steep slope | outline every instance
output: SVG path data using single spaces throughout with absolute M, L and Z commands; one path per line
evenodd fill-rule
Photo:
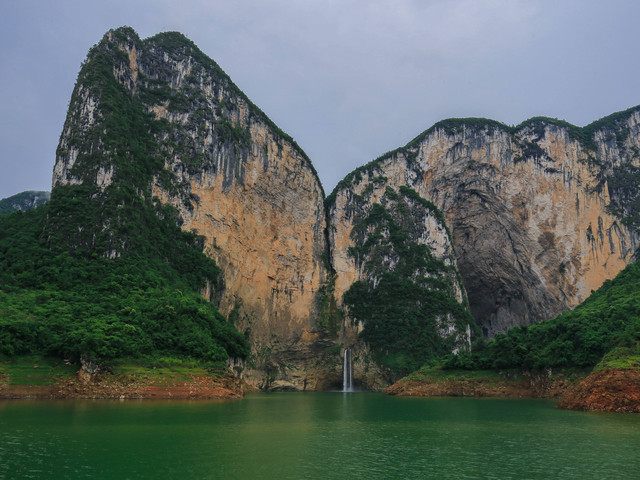
M 137 247 L 126 249 L 117 259 L 108 259 L 100 255 L 102 249 L 94 250 L 85 244 L 77 245 L 75 237 L 75 216 L 90 212 L 99 206 L 78 195 L 78 203 L 90 203 L 82 211 L 66 201 L 73 190 L 67 190 L 59 197 L 54 193 L 52 200 L 43 207 L 0 217 L 0 356 L 43 355 L 83 364 L 93 372 L 122 358 L 143 358 L 153 365 L 158 358 L 188 357 L 211 365 L 231 358 L 246 358 L 249 352 L 247 340 L 218 312 L 215 306 L 201 298 L 198 290 L 208 281 L 214 283 L 219 273 L 213 261 L 204 256 L 194 236 L 180 230 L 171 216 L 140 226 L 140 233 L 155 247 L 143 247 L 136 238 Z M 69 218 L 68 225 L 50 224 L 50 217 Z M 96 226 L 84 222 L 84 229 L 96 233 Z
M 250 380 L 264 388 L 315 388 L 320 379 L 313 369 L 320 351 L 329 346 L 314 323 L 318 315 L 318 295 L 326 276 L 324 257 L 326 249 L 323 189 L 309 160 L 292 139 L 282 132 L 233 84 L 226 74 L 191 42 L 179 33 L 163 33 L 142 41 L 130 27 L 109 31 L 98 45 L 92 49 L 80 73 L 58 149 L 53 178 L 54 190 L 66 185 L 88 185 L 98 189 L 96 195 L 114 199 L 109 192 L 113 183 L 125 177 L 149 199 L 156 198 L 177 208 L 182 229 L 195 232 L 203 238 L 206 253 L 221 267 L 223 282 L 204 293 L 250 337 L 256 367 L 249 372 Z M 119 255 L 127 239 L 113 237 L 106 254 L 113 259 Z
M 0 200 L 0 215 L 4 214 L 8 214 L 18 210 L 23 211 L 43 205 L 50 199 L 50 192 L 38 191 L 25 191 L 7 198 Z
M 181 34 L 170 32 L 142 40 L 127 27 L 110 31 L 91 51 L 81 70 L 59 144 L 53 178 L 53 198 L 59 209 L 44 219 L 44 226 L 74 239 L 73 250 L 117 260 L 131 250 L 161 251 L 173 268 L 196 271 L 195 277 L 210 279 L 202 291 L 250 340 L 253 358 L 245 368 L 249 381 L 264 389 L 320 389 L 340 383 L 344 347 L 352 348 L 355 379 L 367 387 L 380 388 L 394 375 L 427 358 L 468 347 L 470 332 L 468 305 L 483 333 L 490 337 L 515 325 L 530 324 L 574 307 L 631 261 L 639 239 L 633 229 L 640 221 L 640 197 L 636 191 L 640 159 L 640 113 L 636 107 L 581 129 L 553 119 L 536 118 L 514 127 L 483 119 L 450 120 L 438 123 L 405 146 L 348 175 L 323 205 L 323 190 L 310 161 L 294 141 L 274 125 L 207 56 Z M 191 261 L 178 264 L 168 245 L 152 245 L 140 235 L 159 219 L 174 221 L 215 260 L 222 275 L 203 275 Z M 67 206 L 80 212 L 71 219 L 62 213 Z M 421 319 L 413 329 L 406 326 L 415 318 Z M 410 339 L 412 347 L 399 355 Z
M 640 340 L 640 266 L 637 262 L 629 265 L 612 280 L 608 280 L 585 301 L 573 310 L 564 312 L 556 318 L 529 326 L 521 326 L 513 328 L 505 335 L 499 335 L 491 341 L 475 349 L 472 356 L 477 368 L 504 368 L 535 369 L 539 370 L 571 367 L 586 368 L 594 367 L 608 352 L 619 346 L 635 347 Z
M 341 297 L 348 314 L 355 322 L 345 322 L 345 335 L 347 342 L 358 345 L 358 339 L 363 340 L 370 349 L 375 362 L 389 369 L 389 379 L 397 378 L 419 368 L 428 360 L 470 347 L 470 316 L 466 304 L 466 297 L 460 282 L 449 232 L 441 212 L 432 204 L 407 187 L 401 186 L 397 191 L 385 185 L 387 179 L 380 177 L 360 194 L 347 194 L 341 197 L 343 215 L 339 224 L 333 223 L 330 234 L 336 278 L 336 286 L 345 284 L 345 276 L 349 275 L 350 286 Z M 360 361 L 356 362 L 356 369 L 369 370 L 362 355 Z M 352 333 L 355 326 L 359 338 Z
M 639 236 L 629 228 L 637 213 L 637 177 L 633 177 L 640 159 L 640 109 L 636 108 L 607 118 L 581 129 L 553 119 L 536 118 L 514 127 L 483 119 L 456 119 L 440 122 L 402 148 L 387 154 L 348 175 L 327 199 L 336 244 L 332 246 L 332 258 L 337 271 L 335 286 L 336 297 L 341 298 L 358 274 L 355 264 L 344 261 L 353 223 L 345 214 L 346 198 L 377 187 L 376 179 L 383 178 L 389 187 L 409 186 L 443 211 L 452 234 L 459 267 L 474 317 L 486 336 L 491 337 L 515 325 L 529 324 L 552 317 L 578 304 L 607 279 L 612 278 L 633 259 Z
M 606 354 L 601 361 L 587 377 L 564 394 L 559 400 L 557 407 L 576 410 L 640 413 L 640 343 L 636 343 L 635 347 L 619 347 Z M 636 341 L 640 337 L 640 331 L 637 331 Z M 636 312 L 636 318 L 640 312 Z
M 172 206 L 164 205 L 151 195 L 154 176 L 163 170 L 162 151 L 155 136 L 164 126 L 115 80 L 112 55 L 119 55 L 104 42 L 93 49 L 89 60 L 83 65 L 60 143 L 51 198 L 43 207 L 0 217 L 0 354 L 13 356 L 29 354 L 48 355 L 82 362 L 84 373 L 94 373 L 100 366 L 124 357 L 142 358 L 188 357 L 212 366 L 231 358 L 246 359 L 250 351 L 246 338 L 231 325 L 215 306 L 201 298 L 200 289 L 219 286 L 220 272 L 214 261 L 204 255 L 202 240 L 192 233 L 181 230 L 177 223 L 178 213 Z

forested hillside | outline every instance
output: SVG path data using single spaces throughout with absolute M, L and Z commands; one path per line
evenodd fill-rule
M 161 204 L 151 193 L 153 177 L 163 173 L 162 152 L 153 134 L 162 125 L 113 75 L 114 58 L 122 53 L 104 41 L 90 51 L 90 59 L 83 64 L 71 104 L 75 104 L 86 89 L 101 100 L 91 115 L 100 118 L 99 128 L 69 136 L 71 148 L 82 151 L 72 171 L 86 181 L 54 186 L 50 201 L 44 207 L 0 217 L 0 353 L 7 355 L 43 354 L 75 359 L 85 356 L 105 363 L 114 358 L 169 355 L 186 356 L 208 361 L 221 361 L 231 357 L 245 358 L 248 354 L 247 340 L 200 293 L 208 290 L 210 298 L 221 289 L 220 272 L 214 261 L 204 255 L 202 240 L 195 235 L 181 230 L 177 213 L 173 207 Z M 89 173 L 109 166 L 113 169 L 108 185 L 91 180 Z M 77 114 L 71 107 L 65 127 L 68 136 Z M 92 142 L 102 149 L 81 149 Z
M 627 266 L 616 278 L 607 281 L 584 302 L 573 310 L 565 312 L 554 319 L 529 326 L 517 326 L 487 342 L 479 338 L 475 344 L 470 355 L 463 351 L 460 356 L 450 356 L 446 365 L 451 368 L 486 369 L 502 369 L 507 368 L 530 369 L 564 368 L 568 367 L 589 368 L 598 364 L 605 354 L 618 347 L 637 349 L 640 336 L 640 264 L 634 263 Z
M 217 310 L 215 306 L 201 298 L 199 291 L 207 281 L 215 283 L 219 274 L 215 263 L 202 254 L 196 237 L 180 231 L 167 208 L 162 211 L 164 218 L 150 214 L 134 227 L 141 245 L 126 251 L 117 259 L 109 259 L 90 248 L 78 249 L 75 245 L 76 239 L 65 218 L 91 213 L 90 203 L 80 195 L 82 188 L 57 189 L 48 205 L 24 213 L 18 212 L 0 219 L 0 353 L 7 355 L 44 354 L 75 360 L 84 355 L 103 361 L 125 356 L 166 355 L 188 356 L 209 361 L 222 361 L 230 357 L 245 357 L 248 353 L 246 340 Z

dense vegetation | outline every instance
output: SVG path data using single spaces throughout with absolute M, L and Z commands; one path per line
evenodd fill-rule
M 130 60 L 116 42 L 135 42 L 138 46 L 186 55 L 248 104 L 252 113 L 272 127 L 278 136 L 292 143 L 313 170 L 306 155 L 234 86 L 221 69 L 185 37 L 172 31 L 141 42 L 133 30 L 125 28 L 113 31 L 115 42 L 105 40 L 94 47 L 81 70 L 64 130 L 69 145 L 61 145 L 58 155 L 66 155 L 65 148 L 78 152 L 71 174 L 83 184 L 57 187 L 46 207 L 0 217 L 0 355 L 44 354 L 68 358 L 87 356 L 103 361 L 123 357 L 182 356 L 211 361 L 249 355 L 247 340 L 199 292 L 205 287 L 220 288 L 218 267 L 202 253 L 202 240 L 179 229 L 177 211 L 154 200 L 150 186 L 156 179 L 169 191 L 177 185 L 175 176 L 163 168 L 169 154 L 184 153 L 189 146 L 180 144 L 178 126 L 156 119 L 147 107 L 166 103 L 169 111 L 204 115 L 186 95 L 198 79 L 188 80 L 185 92 L 173 90 L 165 80 L 141 76 L 135 94 L 114 77 L 114 70 L 125 71 Z M 455 335 L 442 335 L 442 318 L 453 318 L 460 332 L 471 322 L 467 306 L 457 302 L 453 290 L 454 268 L 433 257 L 428 247 L 416 242 L 414 218 L 428 211 L 444 224 L 442 213 L 411 190 L 402 186 L 398 193 L 390 189 L 356 224 L 350 255 L 362 266 L 368 280 L 354 283 L 343 299 L 352 317 L 365 325 L 362 337 L 368 342 L 377 361 L 397 374 L 409 373 L 427 361 L 445 358 L 447 367 L 532 369 L 594 366 L 611 348 L 635 347 L 640 339 L 640 267 L 632 265 L 590 297 L 583 305 L 553 320 L 528 327 L 517 327 L 489 342 L 477 341 L 471 353 L 446 357 L 458 341 Z M 374 175 L 381 161 L 399 153 L 414 161 L 417 144 L 438 128 L 450 134 L 469 127 L 514 133 L 526 127 L 538 128 L 548 123 L 563 127 L 588 150 L 595 149 L 594 132 L 605 129 L 619 148 L 627 137 L 618 129 L 634 108 L 580 128 L 559 120 L 537 117 L 515 127 L 484 119 L 450 119 L 438 123 L 401 148 L 385 155 L 347 175 L 326 200 L 331 206 L 337 190 L 360 181 L 366 173 L 373 184 L 387 180 Z M 607 178 L 628 224 L 639 226 L 638 168 L 630 164 L 617 169 Z M 247 130 L 221 116 L 213 120 L 219 140 L 247 149 L 249 141 Z M 80 111 L 87 94 L 98 100 L 95 125 L 82 125 Z M 322 308 L 328 318 L 326 328 L 334 334 L 340 319 L 328 293 Z M 98 172 L 113 171 L 113 181 L 105 187 L 96 185 Z
M 640 148 L 631 147 L 631 161 L 614 166 L 606 177 L 607 184 L 611 201 L 608 208 L 612 213 L 619 217 L 628 228 L 636 230 L 640 229 L 640 183 L 640 167 L 636 166 L 640 159 Z
M 78 153 L 70 173 L 83 184 L 54 187 L 50 200 L 44 207 L 0 217 L 0 355 L 44 354 L 70 358 L 88 356 L 101 361 L 127 356 L 184 356 L 209 361 L 220 361 L 230 357 L 246 357 L 249 352 L 246 338 L 198 293 L 205 287 L 220 288 L 218 267 L 202 251 L 202 240 L 179 228 L 177 211 L 152 197 L 151 184 L 155 177 L 170 185 L 173 175 L 164 169 L 164 151 L 157 139 L 159 133 L 170 131 L 166 121 L 157 120 L 147 110 L 142 101 L 114 77 L 114 65 L 128 64 L 128 58 L 113 43 L 103 41 L 92 49 L 80 72 L 65 126 L 66 146 L 62 141 L 57 154 L 63 158 L 71 147 Z M 87 93 L 97 100 L 96 123 L 86 123 L 80 115 L 83 98 Z M 96 185 L 100 169 L 113 172 L 108 185 Z
M 418 368 L 427 360 L 444 355 L 460 344 L 459 332 L 464 332 L 471 319 L 468 308 L 456 300 L 454 286 L 456 268 L 433 256 L 428 246 L 419 242 L 423 227 L 415 223 L 415 218 L 423 218 L 427 213 L 443 220 L 441 212 L 411 189 L 404 187 L 398 193 L 388 187 L 380 202 L 374 204 L 357 222 L 352 233 L 354 245 L 349 252 L 366 274 L 366 280 L 355 282 L 344 296 L 344 302 L 352 318 L 365 324 L 361 336 L 370 346 L 376 362 L 387 367 L 396 375 L 403 375 Z M 446 331 L 446 321 L 454 321 L 457 331 L 452 333 Z
M 64 228 L 51 231 L 46 219 L 54 214 L 61 203 L 55 190 L 51 204 L 25 213 L 20 212 L 0 218 L 0 353 L 7 355 L 44 354 L 76 359 L 85 354 L 102 361 L 125 356 L 166 355 L 189 356 L 205 360 L 220 361 L 230 356 L 246 357 L 248 350 L 246 339 L 218 312 L 214 305 L 201 298 L 197 291 L 207 281 L 216 283 L 218 274 L 216 265 L 203 254 L 194 236 L 180 231 L 173 218 L 157 219 L 149 227 L 141 226 L 135 249 L 126 250 L 119 258 L 111 260 L 87 248 L 76 248 L 64 236 Z M 65 191 L 63 196 L 70 197 L 72 192 Z
M 517 327 L 489 342 L 477 339 L 470 354 L 463 352 L 458 356 L 451 355 L 439 359 L 425 354 L 424 361 L 443 363 L 452 368 L 505 368 L 536 369 L 562 367 L 594 367 L 606 352 L 619 345 L 632 345 L 640 340 L 640 294 L 636 293 L 640 278 L 638 274 L 640 267 L 631 264 L 614 282 L 608 282 L 581 306 L 552 320 L 527 327 Z M 583 149 L 585 161 L 595 168 L 599 182 L 597 189 L 608 189 L 609 210 L 631 229 L 640 229 L 640 169 L 636 166 L 640 158 L 640 149 L 629 142 L 629 117 L 639 110 L 638 106 L 605 117 L 584 127 L 578 127 L 559 119 L 544 117 L 534 117 L 516 126 L 510 126 L 483 118 L 455 118 L 438 122 L 402 147 L 387 153 L 347 175 L 326 199 L 326 208 L 332 208 L 338 191 L 346 190 L 366 179 L 371 182 L 383 175 L 382 163 L 394 157 L 406 160 L 409 169 L 416 160 L 419 144 L 436 131 L 452 134 L 461 133 L 463 129 L 492 132 L 501 131 L 514 136 L 514 143 L 522 149 L 522 156 L 512 158 L 515 162 L 546 155 L 545 151 L 538 143 L 544 134 L 546 126 L 551 125 L 564 129 L 570 138 L 578 142 Z M 599 157 L 601 144 L 605 145 L 609 154 L 619 156 L 619 162 L 609 158 L 609 163 Z M 534 137 L 532 142 L 522 140 L 518 135 L 525 130 Z M 376 308 L 384 308 L 377 300 L 383 296 L 368 299 Z M 358 285 L 360 297 L 371 290 Z M 401 299 L 405 291 L 401 289 L 397 293 Z
M 478 341 L 473 347 L 470 355 L 465 352 L 458 356 L 449 356 L 446 366 L 456 368 L 481 369 L 485 368 L 498 369 L 512 368 L 523 369 L 540 369 L 564 367 L 578 367 L 589 368 L 595 366 L 606 353 L 617 347 L 635 347 L 640 340 L 640 264 L 636 263 L 627 266 L 614 280 L 608 280 L 584 302 L 573 310 L 564 313 L 554 319 L 529 326 L 514 327 L 506 334 L 501 334 L 489 342 Z

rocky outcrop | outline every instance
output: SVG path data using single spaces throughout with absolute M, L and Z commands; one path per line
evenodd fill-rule
M 243 397 L 245 392 L 245 385 L 238 379 L 230 375 L 226 377 L 214 377 L 200 374 L 192 375 L 166 375 L 160 378 L 152 375 L 119 375 L 104 373 L 94 375 L 90 381 L 81 377 L 79 372 L 78 378 L 52 378 L 50 384 L 44 385 L 17 385 L 4 383 L 0 377 L 0 399 L 151 399 L 170 399 L 174 400 L 185 399 L 193 400 L 208 399 L 239 399 Z
M 565 409 L 589 411 L 605 411 L 625 413 L 640 413 L 640 369 L 603 369 L 594 372 L 578 384 L 564 393 L 560 399 L 557 406 Z
M 350 227 L 341 212 L 347 196 L 376 186 L 376 179 L 385 177 L 388 187 L 409 186 L 444 212 L 451 232 L 458 265 L 467 292 L 472 313 L 486 336 L 491 337 L 515 325 L 529 324 L 552 317 L 584 300 L 607 279 L 612 278 L 633 259 L 638 237 L 620 220 L 624 216 L 613 211 L 608 177 L 623 165 L 635 164 L 638 139 L 638 110 L 628 111 L 618 127 L 618 136 L 604 134 L 606 122 L 591 128 L 580 129 L 551 119 L 533 119 L 515 128 L 488 120 L 474 119 L 450 120 L 438 123 L 404 147 L 388 154 L 347 176 L 330 196 L 328 202 L 335 228 L 346 232 Z M 332 256 L 338 264 L 348 234 L 338 233 Z M 357 273 L 351 265 L 336 283 L 338 290 L 343 290 Z
M 417 369 L 429 358 L 470 348 L 470 329 L 464 290 L 460 282 L 450 235 L 441 212 L 412 189 L 401 185 L 396 191 L 386 177 L 381 176 L 338 192 L 335 203 L 329 211 L 330 227 L 331 263 L 335 273 L 334 293 L 337 303 L 345 309 L 346 316 L 341 335 L 346 345 L 357 350 L 363 341 L 370 347 L 373 355 L 355 355 L 354 378 L 363 378 L 371 367 L 370 363 L 381 363 L 390 369 L 389 381 L 397 377 L 399 364 Z
M 548 372 L 535 372 L 503 373 L 484 371 L 434 371 L 425 374 L 416 373 L 391 385 L 386 391 L 387 395 L 413 397 L 483 397 L 506 398 L 557 398 L 562 396 L 578 381 L 575 374 L 558 374 L 552 375 Z
M 90 186 L 84 194 L 117 214 L 92 219 L 108 238 L 103 256 L 116 259 L 127 246 L 128 222 L 119 222 L 117 215 L 129 190 L 141 195 L 158 215 L 173 215 L 156 205 L 175 206 L 177 224 L 201 237 L 206 252 L 220 267 L 223 281 L 202 291 L 251 340 L 252 360 L 244 366 L 246 379 L 260 388 L 282 390 L 328 389 L 341 386 L 343 348 L 351 347 L 356 385 L 382 390 L 394 376 L 379 366 L 382 351 L 371 336 L 377 317 L 403 320 L 418 318 L 431 328 L 410 337 L 416 352 L 428 344 L 427 356 L 468 348 L 470 335 L 468 307 L 487 338 L 514 326 L 550 318 L 579 303 L 632 260 L 638 239 L 631 227 L 640 222 L 640 198 L 636 188 L 640 162 L 640 116 L 636 108 L 580 129 L 556 120 L 537 118 L 512 128 L 489 120 L 467 119 L 442 121 L 403 147 L 350 174 L 326 200 L 312 163 L 296 143 L 264 115 L 211 59 L 180 33 L 164 33 L 141 41 L 130 27 L 110 31 L 90 52 L 78 78 L 56 155 L 52 187 L 75 185 Z M 379 303 L 399 284 L 410 298 Z M 80 227 L 72 231 L 88 246 L 97 236 Z M 389 314 L 388 308 L 400 308 L 403 301 L 408 315 Z M 378 336 L 390 342 L 403 343 L 383 330 Z
M 143 41 L 129 27 L 108 32 L 100 43 L 92 49 L 76 86 L 57 154 L 52 185 L 94 184 L 104 191 L 125 175 L 149 176 L 148 183 L 140 182 L 140 189 L 177 208 L 182 228 L 202 236 L 206 253 L 220 265 L 224 287 L 212 286 L 203 294 L 219 304 L 220 310 L 248 335 L 253 349 L 253 363 L 245 366 L 245 378 L 263 388 L 319 389 L 327 369 L 315 367 L 323 351 L 335 344 L 317 328 L 318 294 L 326 279 L 325 254 L 327 250 L 323 189 L 308 158 L 290 137 L 277 128 L 231 81 L 221 69 L 178 32 L 161 34 Z M 122 165 L 118 149 L 109 148 L 110 138 L 105 139 L 98 130 L 107 122 L 113 130 L 138 128 L 145 136 L 132 139 L 123 148 L 148 149 L 149 166 Z M 107 88 L 97 88 L 106 77 L 117 82 L 112 88 L 126 91 L 131 104 L 110 101 Z M 341 362 L 336 352 L 334 364 Z M 108 116 L 116 109 L 117 116 Z

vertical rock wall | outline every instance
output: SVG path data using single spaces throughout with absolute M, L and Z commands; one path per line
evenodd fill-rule
M 337 191 L 334 205 L 329 209 L 330 226 L 331 262 L 335 272 L 334 295 L 346 314 L 341 334 L 345 343 L 356 352 L 354 366 L 355 376 L 370 385 L 377 382 L 367 373 L 373 369 L 375 376 L 392 380 L 409 372 L 404 369 L 416 370 L 429 359 L 470 348 L 470 329 L 466 298 L 456 266 L 456 260 L 449 232 L 442 214 L 435 206 L 407 187 L 387 184 L 387 177 L 380 176 Z M 381 372 L 372 366 L 377 363 L 388 368 Z
M 323 205 L 324 193 L 311 162 L 297 144 L 274 124 L 233 84 L 226 74 L 183 35 L 168 32 L 141 41 L 129 27 L 110 31 L 90 52 L 76 85 L 56 156 L 52 186 L 88 184 L 106 196 L 110 186 L 125 177 L 143 194 L 176 207 L 181 228 L 201 234 L 207 254 L 214 258 L 223 272 L 224 286 L 210 286 L 206 294 L 250 339 L 254 355 L 246 370 L 249 381 L 264 389 L 322 389 L 341 384 L 343 347 L 353 347 L 356 383 L 379 389 L 387 382 L 360 334 L 364 325 L 343 314 L 344 296 L 355 283 L 363 282 L 375 289 L 383 271 L 396 271 L 398 246 L 381 223 L 367 223 L 377 205 L 382 205 L 414 246 L 426 246 L 429 256 L 451 269 L 444 275 L 414 271 L 411 279 L 438 278 L 460 305 L 465 305 L 465 290 L 476 322 L 488 337 L 514 326 L 550 318 L 579 303 L 632 260 L 639 238 L 629 226 L 640 225 L 640 198 L 637 187 L 640 165 L 640 113 L 635 109 L 580 129 L 551 119 L 534 119 L 514 128 L 484 119 L 442 121 L 405 146 L 348 175 Z M 460 348 L 468 341 L 468 331 L 450 317 L 440 316 L 439 332 Z M 409 188 L 416 196 L 397 201 L 388 196 Z M 105 255 L 114 259 L 127 242 L 116 243 Z M 104 137 L 105 122 L 111 131 L 123 133 L 116 139 Z M 140 165 L 127 164 L 126 158 L 138 158 Z M 122 151 L 136 151 L 136 156 L 122 156 Z M 387 254 L 375 256 L 385 244 Z M 416 217 L 407 222 L 407 211 Z
M 111 108 L 103 88 L 96 88 L 106 82 L 111 88 L 124 89 L 137 108 L 114 117 L 124 130 L 131 127 L 141 108 L 145 113 L 142 121 L 146 133 L 153 134 L 153 152 L 157 162 L 147 193 L 177 208 L 182 228 L 202 236 L 206 252 L 221 268 L 224 288 L 205 292 L 250 340 L 254 357 L 245 368 L 246 379 L 260 388 L 279 389 L 322 389 L 326 371 L 316 367 L 317 361 L 333 343 L 317 326 L 319 292 L 326 280 L 326 229 L 322 188 L 310 161 L 294 141 L 280 130 L 237 88 L 220 68 L 179 33 L 161 34 L 142 41 L 129 27 L 108 32 L 100 43 L 92 49 L 73 95 L 70 111 L 61 137 L 53 179 L 54 189 L 57 185 L 86 183 L 106 189 L 127 168 L 111 155 L 100 134 L 104 108 Z M 332 364 L 341 361 L 336 351 Z
M 468 293 L 471 310 L 486 336 L 493 336 L 515 325 L 527 324 L 552 317 L 584 300 L 607 279 L 612 278 L 633 259 L 637 238 L 608 207 L 611 202 L 602 164 L 594 159 L 592 152 L 571 136 L 567 128 L 540 120 L 512 129 L 490 121 L 461 121 L 439 123 L 405 147 L 387 155 L 350 175 L 335 192 L 335 209 L 340 210 L 347 192 L 362 190 L 380 176 L 387 177 L 389 186 L 407 185 L 433 202 L 444 212 L 451 230 L 459 268 Z M 358 272 L 348 266 L 336 284 L 337 297 L 346 290 Z M 348 241 L 348 229 L 338 226 L 335 250 L 343 250 Z M 625 162 L 618 153 L 604 153 L 607 147 L 598 142 L 599 149 L 609 164 Z M 338 265 L 346 264 L 335 251 L 333 256 Z

